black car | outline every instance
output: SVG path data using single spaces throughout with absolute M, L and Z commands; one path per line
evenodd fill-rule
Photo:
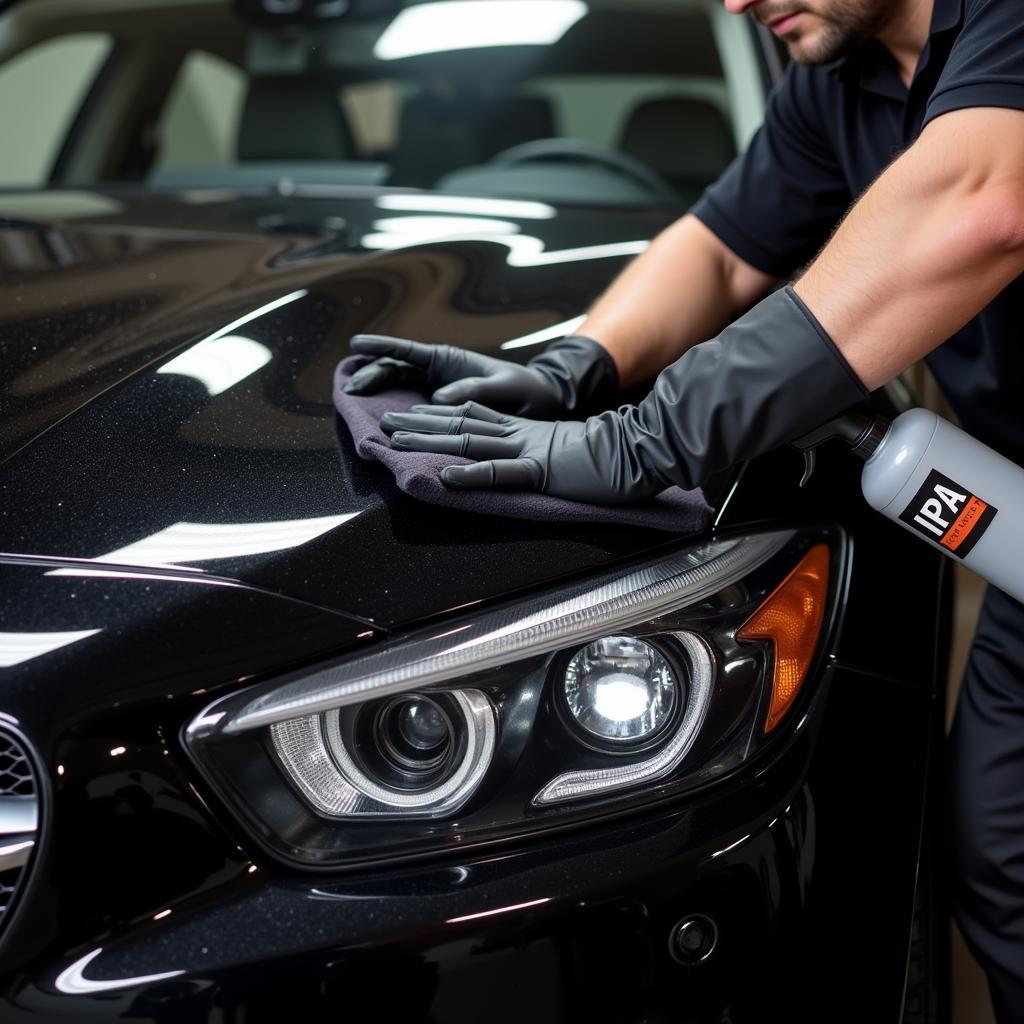
M 622 267 L 718 173 L 755 126 L 777 64 L 761 36 L 711 3 L 646 0 L 469 0 L 465 3 L 20 0 L 0 13 L 0 124 L 7 140 L 0 219 L 0 1022 L 349 1023 L 928 1021 L 941 1019 L 941 874 L 930 842 L 949 619 L 941 559 L 862 504 L 853 460 L 827 449 L 806 488 L 798 453 L 781 449 L 708 484 L 708 529 L 689 537 L 648 528 L 487 517 L 426 505 L 401 493 L 384 467 L 360 459 L 331 402 L 331 377 L 353 334 L 370 330 L 526 359 L 546 340 L 566 333 Z M 908 396 L 890 391 L 877 402 L 899 408 Z

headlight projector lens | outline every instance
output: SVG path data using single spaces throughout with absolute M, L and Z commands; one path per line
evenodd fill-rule
M 376 721 L 377 742 L 386 758 L 399 768 L 415 773 L 431 771 L 443 763 L 456 743 L 454 726 L 449 716 L 435 700 L 419 695 L 397 698 L 384 706 Z
M 564 677 L 564 696 L 569 715 L 587 735 L 605 744 L 641 744 L 651 739 L 667 725 L 680 701 L 680 684 L 666 658 L 652 645 L 636 637 L 624 636 L 608 636 L 595 641 L 575 654 L 567 666 Z

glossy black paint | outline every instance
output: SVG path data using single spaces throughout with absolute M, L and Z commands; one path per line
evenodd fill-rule
M 63 266 L 52 260 L 4 272 L 19 304 L 0 320 L 0 396 L 13 413 L 2 442 L 8 456 L 0 482 L 0 552 L 91 559 L 103 557 L 178 523 L 245 525 L 338 516 L 354 517 L 282 557 L 280 552 L 204 560 L 202 569 L 360 617 L 386 628 L 634 554 L 666 541 L 659 532 L 492 521 L 424 506 L 399 494 L 382 468 L 359 461 L 345 438 L 339 448 L 330 391 L 331 373 L 353 334 L 366 330 L 469 345 L 499 353 L 501 343 L 579 314 L 623 265 L 623 257 L 587 259 L 558 266 L 509 267 L 507 245 L 492 240 L 439 243 L 373 255 L 354 247 L 382 217 L 374 200 L 330 201 L 335 216 L 350 224 L 349 239 L 326 242 L 315 255 L 270 247 L 265 239 L 222 241 L 220 224 L 253 215 L 247 202 L 202 205 L 208 232 L 177 224 L 169 239 L 153 240 L 178 210 L 188 226 L 190 206 L 150 197 L 117 217 L 153 217 L 154 228 L 126 228 L 112 216 L 63 230 L 79 258 Z M 308 288 L 307 293 L 237 329 L 272 355 L 266 365 L 216 396 L 194 377 L 158 372 L 171 357 L 253 309 Z M 647 238 L 668 220 L 667 212 L 602 213 L 601 218 L 571 210 L 551 219 L 521 222 L 548 252 Z M 124 293 L 139 283 L 162 298 L 126 311 Z M 145 235 L 141 251 L 109 260 L 89 255 L 114 243 L 130 252 L 138 234 Z M 51 317 L 57 295 L 74 308 L 64 319 Z
M 1 709 L 16 717 L 41 756 L 54 791 L 54 812 L 31 910 L 0 946 L 0 1021 L 365 1021 L 735 1021 L 898 1020 L 933 726 L 940 715 L 942 565 L 938 556 L 866 509 L 857 492 L 857 466 L 837 451 L 802 493 L 796 453 L 776 452 L 713 488 L 719 528 L 839 521 L 854 543 L 844 627 L 814 684 L 813 712 L 768 761 L 721 784 L 611 823 L 463 855 L 457 847 L 424 863 L 345 876 L 287 871 L 259 852 L 192 766 L 180 744 L 180 727 L 218 695 L 392 636 L 414 623 L 657 551 L 674 542 L 661 533 L 476 519 L 414 504 L 336 437 L 329 374 L 355 330 L 392 332 L 499 352 L 501 342 L 577 315 L 623 265 L 621 257 L 513 268 L 503 242 L 466 239 L 373 254 L 359 244 L 381 216 L 375 198 L 230 198 L 195 205 L 177 198 L 117 196 L 118 211 L 0 229 L 0 404 L 0 629 L 7 632 L 98 631 L 0 673 Z M 245 527 L 351 515 L 302 544 L 154 567 L 123 549 L 182 523 Z M 215 396 L 196 378 L 157 372 L 169 359 L 260 306 L 302 289 L 308 293 L 245 324 L 243 334 L 271 352 L 264 366 Z M 568 210 L 522 226 L 550 251 L 651 236 L 673 213 Z M 721 927 L 721 946 L 707 963 L 686 969 L 668 955 L 670 929 L 688 912 L 709 913 Z M 0 208 L 14 217 L 18 198 L 6 196 Z

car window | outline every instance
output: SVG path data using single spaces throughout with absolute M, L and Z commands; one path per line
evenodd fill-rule
M 0 187 L 39 186 L 46 182 L 77 112 L 111 49 L 111 36 L 100 33 L 82 33 L 50 39 L 22 52 L 0 65 L 0 137 L 3 141 L 3 157 L 0 161 Z
M 83 18 L 113 28 L 131 11 L 131 33 L 117 36 L 120 72 L 96 107 L 122 112 L 117 118 L 80 125 L 77 134 L 92 140 L 91 161 L 64 160 L 64 186 L 139 184 L 155 189 L 237 186 L 277 186 L 284 180 L 305 185 L 381 185 L 595 202 L 643 202 L 670 196 L 691 203 L 731 160 L 761 118 L 766 90 L 749 25 L 723 13 L 717 0 L 469 0 L 461 0 L 456 20 L 451 0 L 430 0 L 393 8 L 388 16 L 280 26 L 247 20 L 225 0 L 194 0 L 204 17 L 202 34 L 174 13 L 172 0 L 147 0 L 143 19 L 139 0 L 82 0 Z M 56 67 L 60 94 L 74 94 L 71 72 Z M 56 152 L 66 121 L 51 130 Z M 539 17 L 542 8 L 558 15 L 550 25 Z M 522 157 L 523 143 L 544 144 Z M 0 65 L 0 77 L 14 64 Z

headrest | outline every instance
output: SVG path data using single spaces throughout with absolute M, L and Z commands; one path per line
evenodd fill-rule
M 356 155 L 351 133 L 334 90 L 325 83 L 290 77 L 252 79 L 240 121 L 237 145 L 237 160 L 242 161 L 269 161 L 312 160 L 333 161 L 352 160 Z
M 550 102 L 546 98 L 538 96 L 499 97 L 497 99 L 481 102 L 478 115 L 478 122 L 480 126 L 482 156 L 485 160 L 504 150 L 525 142 L 552 137 L 556 134 L 554 118 Z
M 403 186 L 430 187 L 444 174 L 456 168 L 476 163 L 480 157 L 472 119 L 466 116 L 465 103 L 430 94 L 421 94 L 408 98 L 403 104 L 400 112 L 398 138 L 391 157 L 392 169 L 391 183 Z
M 639 103 L 627 121 L 619 147 L 623 151 L 644 161 L 672 183 L 705 186 L 715 180 L 736 155 L 736 145 L 730 124 L 719 108 L 710 101 L 679 97 L 666 97 Z
M 429 187 L 447 173 L 484 162 L 503 150 L 527 141 L 554 135 L 554 119 L 549 102 L 542 97 L 514 96 L 487 98 L 443 97 L 432 94 L 420 94 L 407 99 L 401 109 L 398 139 L 392 159 L 393 169 L 392 184 Z

